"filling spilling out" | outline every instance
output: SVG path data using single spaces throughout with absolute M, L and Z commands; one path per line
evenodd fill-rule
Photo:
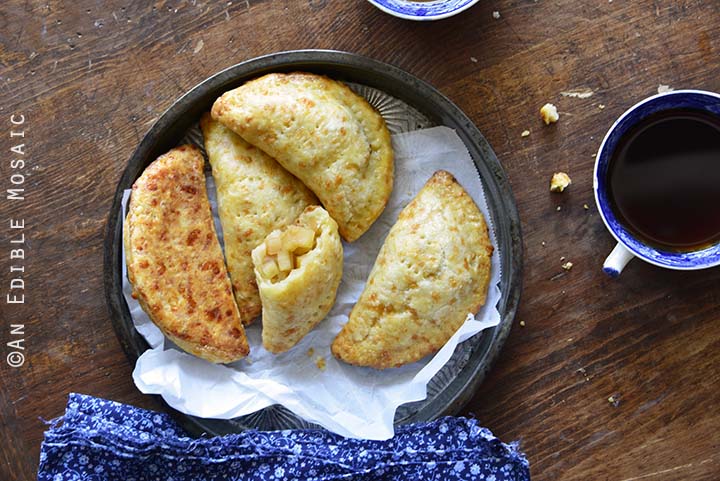
M 273 231 L 259 247 L 258 258 L 262 260 L 258 265 L 258 269 L 263 277 L 273 282 L 277 282 L 285 279 L 293 269 L 300 267 L 300 257 L 312 250 L 315 244 L 316 234 L 313 229 L 297 225 L 291 225 L 282 231 Z

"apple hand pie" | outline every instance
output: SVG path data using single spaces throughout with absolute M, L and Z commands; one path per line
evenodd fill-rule
M 224 236 L 225 257 L 241 319 L 247 325 L 261 313 L 261 304 L 252 263 L 251 251 L 260 244 L 272 230 L 283 227 L 293 222 L 308 205 L 318 204 L 317 198 L 301 182 L 266 154 L 246 142 L 236 134 L 205 114 L 200 123 L 204 138 L 205 147 L 211 166 L 217 190 L 218 210 Z
M 394 166 L 390 135 L 383 119 L 364 99 L 339 82 L 320 75 L 297 72 L 288 74 L 272 73 L 251 81 L 222 95 L 213 105 L 212 117 L 236 132 L 247 141 L 265 151 L 312 190 L 338 225 L 340 234 L 348 241 L 356 240 L 370 227 L 384 209 L 392 190 Z
M 205 187 L 204 160 L 198 148 L 187 145 L 173 149 L 150 164 L 133 185 L 129 209 L 124 225 L 124 241 L 128 276 L 133 288 L 133 297 L 137 298 L 142 308 L 167 337 L 185 351 L 215 363 L 228 363 L 245 357 L 250 351 L 238 310 L 233 298 L 231 285 L 215 230 Z
M 272 353 L 285 352 L 296 344 L 325 317 L 333 305 L 342 274 L 343 260 L 343 249 L 336 223 L 321 206 L 309 206 L 299 217 L 294 224 L 273 232 L 251 253 L 262 303 L 263 346 Z
M 414 199 L 402 211 L 383 244 L 364 289 L 347 322 L 332 344 L 333 355 L 350 364 L 381 369 L 401 366 L 418 360 L 440 349 L 463 323 L 469 313 L 476 314 L 485 301 L 490 274 L 490 258 L 493 250 L 484 217 L 472 199 L 448 172 L 437 171 Z

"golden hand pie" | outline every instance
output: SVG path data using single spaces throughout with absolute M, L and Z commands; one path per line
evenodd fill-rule
M 261 313 L 261 304 L 252 263 L 251 253 L 273 229 L 284 227 L 294 221 L 308 205 L 317 204 L 317 199 L 304 185 L 265 153 L 249 144 L 207 114 L 200 119 L 206 151 L 211 165 L 217 190 L 218 208 L 224 236 L 225 257 L 241 319 L 246 325 Z
M 222 95 L 213 105 L 212 116 L 249 142 L 266 152 L 297 177 L 315 193 L 334 220 L 338 223 L 340 233 L 347 241 L 353 241 L 362 235 L 383 211 L 392 190 L 394 166 L 390 135 L 383 119 L 367 102 L 343 84 L 323 76 L 299 72 L 287 74 L 275 73 L 260 77 Z
M 285 352 L 296 344 L 325 317 L 333 305 L 342 274 L 343 260 L 343 249 L 336 223 L 321 206 L 309 206 L 299 217 L 294 224 L 272 232 L 252 253 L 258 287 L 262 301 L 263 345 L 269 351 L 275 353 Z
M 448 172 L 438 170 L 415 197 L 403 210 L 382 246 L 365 287 L 346 324 L 332 344 L 332 352 L 338 358 L 350 364 L 381 369 L 412 363 L 440 349 L 463 323 L 469 313 L 476 314 L 485 301 L 490 274 L 490 257 L 493 250 L 484 218 L 472 199 Z
M 133 185 L 128 214 L 123 227 L 128 277 L 133 286 L 133 296 L 137 298 L 142 308 L 167 337 L 185 351 L 212 362 L 225 363 L 241 359 L 249 353 L 249 347 L 233 296 L 220 245 L 215 230 L 206 191 L 203 169 L 204 161 L 200 149 L 187 145 L 173 149 L 150 164 Z

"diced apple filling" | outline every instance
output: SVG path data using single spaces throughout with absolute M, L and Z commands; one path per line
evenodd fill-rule
M 272 232 L 265 240 L 261 247 L 260 256 L 263 260 L 258 269 L 265 278 L 272 280 L 285 278 L 294 268 L 298 267 L 297 257 L 307 253 L 313 248 L 315 240 L 315 234 L 314 230 L 298 225 L 290 225 L 285 230 Z

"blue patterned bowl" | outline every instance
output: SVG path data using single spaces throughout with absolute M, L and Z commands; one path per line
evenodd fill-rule
M 394 16 L 405 19 L 422 21 L 443 19 L 459 13 L 469 8 L 480 0 L 442 0 L 422 1 L 400 0 L 367 0 L 381 10 Z
M 696 90 L 678 90 L 649 97 L 630 108 L 614 123 L 606 135 L 597 153 L 593 183 L 597 207 L 608 230 L 619 243 L 605 261 L 603 269 L 608 275 L 615 277 L 619 275 L 624 267 L 632 258 L 637 257 L 656 266 L 678 270 L 694 270 L 720 266 L 720 242 L 704 249 L 687 252 L 665 251 L 649 246 L 636 238 L 620 222 L 612 210 L 610 203 L 607 178 L 609 163 L 613 153 L 620 140 L 625 133 L 644 118 L 661 111 L 680 108 L 696 109 L 720 116 L 720 94 Z

